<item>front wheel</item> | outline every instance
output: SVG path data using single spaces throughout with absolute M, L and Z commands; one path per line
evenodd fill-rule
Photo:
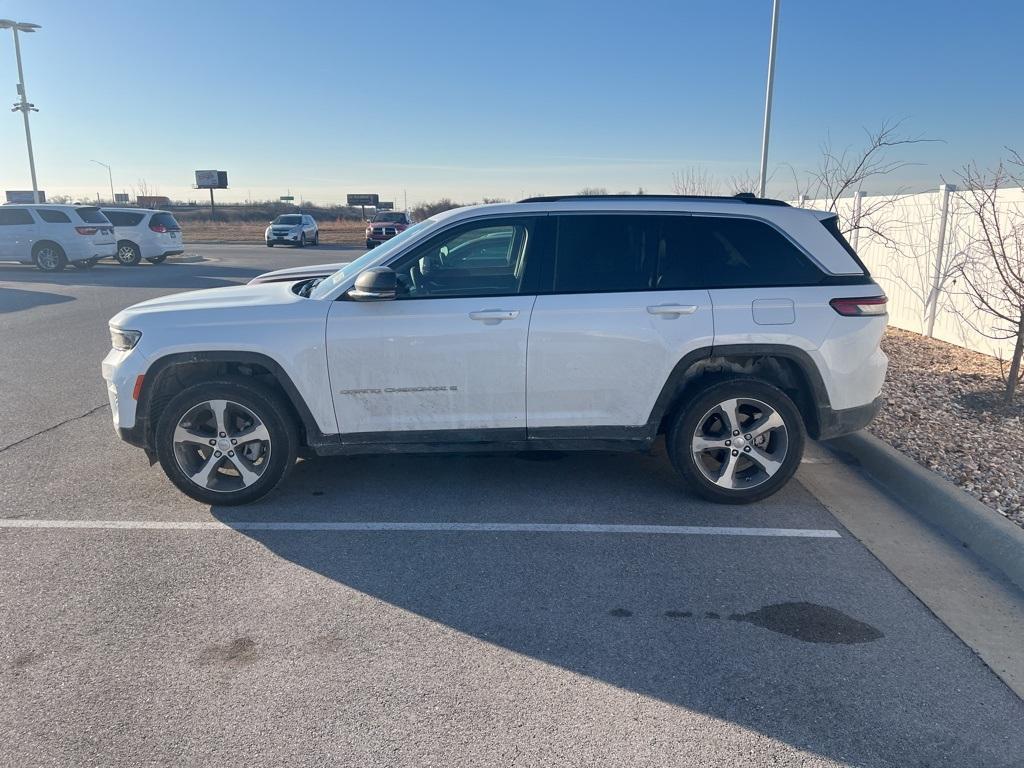
M 802 417 L 790 397 L 778 387 L 756 379 L 733 378 L 715 383 L 700 392 L 674 417 L 667 436 L 667 449 L 673 465 L 696 493 L 705 498 L 719 503 L 740 504 L 750 503 L 772 495 L 788 482 L 800 464 L 805 442 L 805 431 Z
M 235 505 L 251 502 L 269 493 L 283 478 L 295 462 L 298 445 L 297 431 L 287 406 L 276 393 L 240 376 L 190 386 L 173 398 L 162 411 L 157 424 L 156 441 L 157 456 L 168 478 L 187 495 L 200 502 L 213 505 Z
M 269 248 L 273 248 L 274 246 L 274 244 L 268 241 L 267 240 L 266 245 Z
M 317 231 L 314 235 L 312 244 L 315 246 L 319 246 L 319 232 Z
M 119 264 L 126 266 L 131 266 L 138 265 L 141 260 L 141 253 L 137 245 L 131 242 L 123 241 L 118 245 L 115 257 Z
M 302 233 L 298 242 L 298 247 L 303 249 L 306 245 L 306 237 L 304 233 Z

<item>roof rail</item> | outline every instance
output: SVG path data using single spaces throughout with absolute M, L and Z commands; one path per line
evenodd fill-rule
M 787 202 L 769 198 L 759 198 L 748 192 L 742 192 L 732 196 L 651 194 L 577 195 L 536 196 L 517 201 L 521 203 L 530 203 L 551 202 L 575 200 L 682 200 L 712 202 L 739 202 L 747 204 L 789 207 Z

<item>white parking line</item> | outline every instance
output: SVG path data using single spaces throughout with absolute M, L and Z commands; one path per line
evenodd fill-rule
M 840 538 L 838 531 L 809 529 L 707 526 L 584 524 L 527 524 L 505 523 L 441 522 L 432 523 L 414 522 L 271 522 L 249 521 L 227 523 L 214 521 L 80 520 L 0 519 L 0 528 L 47 529 L 176 530 L 218 531 L 223 530 L 256 531 L 413 532 L 559 533 L 698 535 L 814 538 Z

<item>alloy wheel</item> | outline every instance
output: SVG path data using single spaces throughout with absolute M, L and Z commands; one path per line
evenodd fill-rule
M 221 492 L 237 491 L 249 487 L 258 481 L 269 466 L 272 445 L 269 432 L 260 418 L 250 409 L 233 400 L 207 400 L 189 409 L 179 420 L 173 435 L 173 451 L 179 468 L 194 483 L 204 489 Z
M 736 490 L 753 488 L 766 482 L 780 470 L 786 458 L 789 446 L 788 428 L 778 411 L 762 401 L 750 398 L 730 398 L 719 403 L 706 412 L 699 422 L 691 440 L 691 450 L 695 464 L 704 477 L 712 483 L 727 490 Z

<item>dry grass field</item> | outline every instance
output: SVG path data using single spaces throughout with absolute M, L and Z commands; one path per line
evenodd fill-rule
M 264 243 L 264 231 L 267 225 L 265 222 L 226 222 L 190 221 L 186 219 L 180 221 L 183 231 L 183 236 L 185 244 L 202 242 L 211 243 Z M 320 221 L 319 226 L 321 243 L 330 244 L 361 245 L 365 244 L 365 225 L 357 221 Z

